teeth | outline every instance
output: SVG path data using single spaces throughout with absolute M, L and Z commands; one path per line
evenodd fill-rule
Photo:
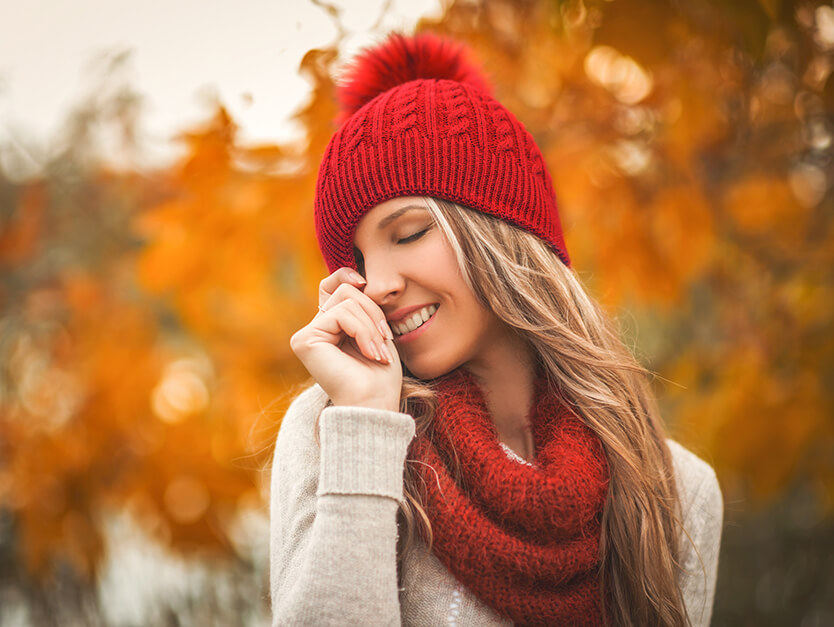
M 398 323 L 392 325 L 394 332 L 399 336 L 414 330 L 419 327 L 431 317 L 437 310 L 437 305 L 432 305 L 423 308 L 406 319 Z

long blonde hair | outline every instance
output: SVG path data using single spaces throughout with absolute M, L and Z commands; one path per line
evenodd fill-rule
M 602 443 L 610 471 L 609 493 L 603 514 L 601 544 L 601 582 L 606 617 L 615 625 L 687 625 L 688 621 L 679 584 L 678 546 L 681 529 L 678 497 L 671 458 L 646 373 L 621 342 L 612 322 L 587 295 L 576 276 L 541 239 L 503 220 L 438 199 L 427 198 L 428 209 L 453 248 L 465 280 L 485 307 L 529 342 L 552 382 Z M 400 512 L 405 532 L 401 555 L 408 550 L 416 530 L 431 544 L 431 526 L 423 508 L 416 464 L 421 460 L 409 459 L 405 472 L 406 500 Z M 407 376 L 403 384 L 401 409 L 415 417 L 418 432 L 427 432 L 436 404 L 430 386 Z

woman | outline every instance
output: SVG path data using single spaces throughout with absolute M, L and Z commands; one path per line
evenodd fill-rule
M 710 466 L 665 437 L 643 370 L 635 363 L 600 310 L 589 299 L 570 268 L 550 178 L 537 146 L 522 125 L 492 95 L 457 45 L 424 34 L 410 38 L 396 35 L 360 56 L 341 87 L 345 119 L 328 146 L 320 168 L 315 204 L 318 242 L 331 273 L 320 285 L 319 313 L 291 339 L 293 349 L 317 383 L 295 400 L 283 421 L 275 449 L 271 507 L 271 591 L 275 624 L 561 624 L 704 625 L 711 616 L 722 514 L 721 494 Z

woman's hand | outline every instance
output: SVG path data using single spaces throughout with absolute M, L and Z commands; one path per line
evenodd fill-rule
M 312 321 L 293 335 L 290 342 L 292 349 L 310 373 L 328 395 L 334 405 L 370 407 L 398 411 L 402 379 L 402 370 L 391 331 L 379 306 L 360 290 L 366 282 L 358 273 L 344 266 L 320 282 L 319 291 L 319 311 Z

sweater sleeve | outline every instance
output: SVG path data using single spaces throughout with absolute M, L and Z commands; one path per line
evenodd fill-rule
M 398 500 L 403 499 L 403 470 L 407 447 L 414 433 L 413 419 L 406 414 L 352 407 L 325 407 L 326 395 L 315 385 L 296 399 L 283 419 L 273 458 L 270 507 L 270 579 L 273 625 L 400 625 L 396 566 L 397 514 Z M 313 433 L 319 411 L 319 444 Z
M 684 525 L 680 548 L 681 573 L 680 581 L 688 616 L 693 627 L 709 626 L 711 620 L 717 577 L 718 561 L 723 519 L 723 501 L 721 491 L 713 469 L 705 462 L 675 442 L 670 440 L 669 447 L 673 457 Z

